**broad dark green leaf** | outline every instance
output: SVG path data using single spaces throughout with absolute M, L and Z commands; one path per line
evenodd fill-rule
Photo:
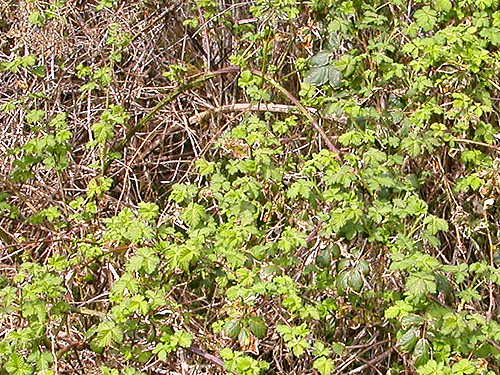
M 417 334 L 417 332 L 415 328 L 410 328 L 402 335 L 398 341 L 398 346 L 400 346 L 403 350 L 407 351 L 411 351 L 414 347 L 418 339 Z
M 429 359 L 430 355 L 430 350 L 429 345 L 426 339 L 422 338 L 417 341 L 413 350 L 413 356 L 415 359 L 415 365 L 418 366 L 425 364 Z
M 305 82 L 307 83 L 314 84 L 318 86 L 322 85 L 328 82 L 329 78 L 329 70 L 328 66 L 322 66 L 320 67 L 314 67 L 310 69 L 305 78 Z
M 239 321 L 230 321 L 225 324 L 224 328 L 224 332 L 228 337 L 232 338 L 236 338 L 239 334 L 241 329 L 241 325 Z
M 249 328 L 253 335 L 259 339 L 263 339 L 266 336 L 267 332 L 267 327 L 264 321 L 261 317 L 251 317 L 249 320 Z
M 328 65 L 330 56 L 331 56 L 331 53 L 327 52 L 320 52 L 312 57 L 310 61 L 311 65 L 314 67 L 319 67 L 323 66 Z
M 361 274 L 358 270 L 353 270 L 349 272 L 348 280 L 348 284 L 354 291 L 358 292 L 362 289 L 363 285 L 363 280 Z

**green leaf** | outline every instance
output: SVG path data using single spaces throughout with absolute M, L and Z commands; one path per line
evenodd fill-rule
M 406 283 L 406 287 L 409 293 L 417 297 L 421 297 L 429 293 L 433 294 L 436 293 L 437 287 L 435 282 L 435 278 L 432 274 L 425 272 L 419 272 L 410 275 Z
M 435 0 L 435 9 L 439 11 L 443 11 L 447 12 L 452 9 L 452 4 L 450 0 Z
M 264 321 L 261 317 L 252 317 L 250 318 L 249 319 L 249 328 L 253 335 L 259 339 L 263 339 L 266 336 L 267 332 L 267 326 Z
M 313 354 L 315 356 L 321 356 L 328 357 L 330 354 L 330 350 L 327 348 L 325 346 L 322 342 L 315 342 L 313 345 L 314 349 Z
M 433 215 L 430 215 L 426 217 L 425 216 L 424 223 L 426 226 L 426 231 L 428 231 L 430 235 L 434 235 L 436 234 L 440 231 L 448 231 L 449 227 L 447 222 L 445 219 L 439 218 Z
M 361 274 L 358 270 L 353 270 L 349 272 L 348 279 L 348 284 L 355 292 L 359 292 L 362 288 L 363 284 L 363 280 Z
M 429 359 L 430 354 L 430 350 L 429 345 L 426 339 L 422 338 L 417 341 L 413 350 L 413 356 L 415 359 L 415 365 L 418 366 L 426 363 Z
M 491 7 L 495 4 L 496 0 L 476 0 L 475 2 L 474 0 L 474 5 L 478 7 L 479 9 L 484 10 Z
M 29 375 L 33 374 L 33 370 L 31 366 L 25 361 L 23 357 L 16 353 L 13 353 L 5 364 L 4 367 L 7 372 L 11 375 Z
M 335 283 L 337 290 L 337 292 L 341 295 L 345 295 L 346 292 L 348 288 L 349 272 L 347 271 L 342 271 L 337 275 Z
M 25 119 L 28 124 L 33 124 L 41 122 L 45 116 L 45 111 L 43 110 L 30 110 L 26 115 Z
M 296 357 L 300 357 L 310 345 L 309 344 L 305 339 L 294 339 L 287 343 L 287 347 L 291 348 L 291 349 L 293 353 Z
M 472 361 L 465 359 L 463 359 L 453 365 L 452 368 L 452 374 L 455 375 L 464 375 L 475 374 L 476 372 L 476 367 Z
M 153 250 L 149 248 L 138 248 L 136 254 L 142 258 L 142 266 L 147 273 L 149 274 L 153 273 L 156 269 L 160 262 L 160 257 L 156 256 Z
M 35 65 L 37 61 L 37 57 L 34 55 L 28 55 L 22 59 L 22 66 L 25 67 L 32 67 Z
M 329 66 L 328 69 L 328 81 L 332 86 L 336 86 L 340 85 L 341 81 L 341 75 L 340 71 L 333 66 Z
M 212 174 L 215 170 L 215 163 L 207 161 L 208 160 L 202 159 L 198 159 L 195 164 L 198 170 L 198 173 L 202 176 L 204 176 Z
M 483 298 L 480 293 L 476 290 L 472 288 L 467 288 L 457 293 L 457 296 L 463 301 L 467 303 L 469 303 L 473 300 L 481 301 Z
M 139 208 L 139 216 L 148 222 L 152 221 L 158 216 L 159 212 L 159 208 L 156 204 L 148 202 L 141 202 L 138 204 Z
M 341 72 L 332 65 L 328 65 L 326 66 L 319 66 L 311 68 L 306 75 L 305 80 L 306 83 L 313 84 L 319 86 L 324 84 L 329 83 L 333 86 L 337 86 L 340 84 Z
M 142 266 L 143 260 L 144 259 L 140 256 L 132 256 L 129 260 L 126 267 L 127 272 L 135 272 L 140 270 Z
M 112 139 L 114 136 L 114 125 L 103 121 L 96 122 L 91 128 L 94 136 L 94 141 L 89 143 L 89 146 L 92 147 L 98 144 L 104 144 L 108 140 Z
M 246 328 L 242 328 L 239 333 L 238 336 L 238 340 L 240 345 L 243 346 L 248 346 L 249 344 L 251 339 L 249 330 Z
M 313 368 L 317 370 L 318 370 L 321 375 L 330 375 L 334 368 L 334 364 L 333 360 L 325 357 L 320 357 L 313 362 Z
M 396 301 L 395 305 L 390 307 L 385 310 L 384 316 L 389 319 L 403 317 L 409 314 L 413 309 L 412 305 L 408 304 L 406 301 L 402 300 L 398 301 Z
M 124 237 L 133 243 L 138 243 L 144 240 L 146 226 L 141 222 L 134 220 L 129 223 L 124 234 Z
M 43 26 L 44 22 L 45 19 L 44 14 L 39 11 L 34 11 L 29 15 L 28 20 L 28 22 L 31 24 L 38 26 Z
M 122 296 L 126 293 L 133 294 L 137 292 L 139 287 L 139 283 L 137 279 L 135 279 L 132 275 L 128 274 L 123 274 L 120 278 L 113 286 L 112 293 L 117 295 Z
M 319 251 L 318 255 L 316 256 L 315 261 L 316 265 L 321 268 L 328 268 L 331 264 L 331 258 L 332 260 L 331 254 L 331 250 L 327 248 L 328 249 L 323 249 Z
M 192 228 L 196 227 L 201 222 L 205 215 L 205 208 L 197 203 L 190 202 L 186 208 L 179 217 Z
M 115 322 L 111 321 L 101 322 L 97 328 L 97 332 L 96 337 L 97 345 L 101 347 L 105 347 L 110 345 L 113 343 L 121 343 L 123 340 L 123 332 L 120 327 L 116 326 Z
M 486 39 L 496 46 L 500 45 L 500 29 L 496 27 L 493 27 L 489 28 L 485 28 L 481 30 L 480 35 L 482 37 Z
M 417 24 L 425 31 L 429 31 L 434 28 L 434 27 L 436 23 L 437 12 L 434 10 L 429 7 L 431 6 L 424 6 L 424 7 L 420 9 L 415 12 L 414 16 L 417 21 Z
M 415 328 L 410 328 L 401 336 L 397 343 L 401 348 L 407 351 L 411 351 L 412 349 L 415 345 L 418 339 L 417 334 L 417 332 Z
M 227 322 L 224 326 L 224 332 L 228 337 L 233 339 L 237 337 L 238 336 L 241 329 L 241 325 L 239 321 L 232 320 L 234 321 L 232 321 Z
M 145 300 L 144 296 L 140 295 L 136 295 L 130 300 L 130 304 L 129 306 L 130 310 L 138 312 L 143 315 L 146 315 L 148 312 L 150 307 L 148 301 Z
M 327 66 L 322 66 L 318 67 L 312 67 L 306 75 L 304 80 L 306 83 L 313 84 L 319 86 L 320 86 L 328 82 L 329 78 L 329 70 Z
M 417 371 L 419 375 L 446 375 L 450 374 L 449 370 L 445 368 L 445 363 L 444 365 L 441 361 L 439 363 L 432 359 L 427 362 L 424 366 L 418 367 Z
M 314 186 L 315 186 L 313 182 L 308 180 L 301 179 L 293 183 L 292 184 L 286 193 L 287 197 L 294 199 L 298 197 L 304 198 L 305 199 L 309 199 L 313 192 Z
M 319 52 L 311 58 L 310 62 L 312 66 L 318 67 L 328 65 L 330 56 L 331 56 L 331 53 L 327 52 Z
M 369 274 L 370 270 L 370 265 L 366 260 L 362 259 L 358 262 L 358 263 L 355 268 L 357 270 L 362 274 L 365 275 Z
M 445 335 L 449 335 L 453 337 L 458 337 L 465 332 L 467 328 L 466 323 L 463 316 L 457 313 L 450 312 L 443 316 L 442 320 L 442 324 L 441 333 Z
M 219 351 L 219 356 L 220 354 L 221 358 L 227 361 L 229 361 L 235 358 L 235 352 L 228 348 L 224 348 Z
M 346 348 L 344 344 L 339 342 L 332 342 L 331 345 L 333 351 L 337 356 L 341 357 L 344 353 Z
M 190 347 L 192 344 L 192 335 L 189 333 L 185 331 L 181 330 L 175 332 L 174 336 L 176 343 L 177 341 L 178 346 L 185 348 Z

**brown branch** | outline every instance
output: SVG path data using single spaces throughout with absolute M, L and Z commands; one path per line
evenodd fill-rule
M 187 350 L 200 356 L 220 366 L 220 367 L 224 367 L 225 365 L 222 359 L 218 357 L 205 352 L 197 348 L 193 347 L 188 347 Z
M 114 152 L 122 152 L 132 137 L 146 125 L 160 109 L 178 97 L 181 93 L 192 88 L 217 76 L 230 73 L 236 73 L 240 72 L 240 66 L 229 66 L 218 70 L 204 73 L 194 76 L 186 83 L 180 86 L 161 101 L 146 114 L 135 126 L 128 130 L 125 136 L 113 149 Z M 332 142 L 326 133 L 313 116 L 312 112 L 316 114 L 317 110 L 311 108 L 307 108 L 301 104 L 299 100 L 271 77 L 255 69 L 249 70 L 254 74 L 262 77 L 279 91 L 297 107 L 299 113 L 302 113 L 311 123 L 318 132 L 326 144 L 330 151 L 334 152 L 340 155 L 342 152 Z M 278 104 L 267 104 L 267 108 L 273 108 L 280 112 L 285 109 L 292 109 L 292 106 L 285 106 Z M 195 122 L 207 115 L 198 114 L 196 117 L 192 116 L 191 119 Z M 109 167 L 111 162 L 107 161 L 104 166 L 103 174 Z M 345 118 L 339 118 L 336 122 L 345 123 Z M 254 108 L 260 109 L 262 105 L 266 106 L 264 103 Z M 237 104 L 233 104 L 234 108 L 241 108 Z M 223 108 L 227 111 L 231 106 Z
M 197 123 L 201 121 L 209 115 L 215 113 L 220 113 L 241 112 L 245 111 L 268 112 L 278 113 L 297 114 L 301 113 L 295 105 L 290 105 L 271 103 L 236 103 L 234 104 L 224 105 L 220 107 L 213 107 L 190 117 L 188 122 L 191 124 Z M 324 115 L 323 118 L 344 124 L 346 121 L 346 117 L 339 117 L 332 115 Z M 308 111 L 316 115 L 318 114 L 317 108 L 305 107 Z
M 393 346 L 381 354 L 363 365 L 352 370 L 347 373 L 346 375 L 352 375 L 361 372 L 366 369 L 366 368 L 371 367 L 377 364 L 390 355 L 395 348 L 395 346 Z
M 249 69 L 254 74 L 262 77 L 279 91 L 293 103 L 299 110 L 311 123 L 315 129 L 318 132 L 330 151 L 339 155 L 343 153 L 333 144 L 328 136 L 324 130 L 319 124 L 308 109 L 294 96 L 287 90 L 281 85 L 277 82 L 271 77 L 255 69 Z

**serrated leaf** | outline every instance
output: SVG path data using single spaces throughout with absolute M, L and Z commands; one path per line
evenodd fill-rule
M 434 276 L 431 274 L 423 272 L 418 272 L 420 273 L 411 274 L 406 283 L 406 287 L 409 293 L 417 297 L 421 297 L 428 293 L 436 293 L 436 285 Z
M 346 271 L 342 271 L 336 278 L 336 284 L 337 292 L 342 295 L 343 293 L 344 295 L 348 287 L 348 272 Z
M 123 332 L 121 328 L 117 326 L 114 322 L 110 321 L 105 322 L 101 322 L 97 328 L 96 341 L 97 345 L 101 347 L 105 347 L 110 345 L 115 342 L 118 343 L 122 342 L 123 338 Z
M 313 364 L 313 368 L 317 370 L 322 375 L 330 375 L 334 368 L 334 364 L 333 360 L 325 357 L 321 357 L 317 359 L 316 359 Z
M 30 110 L 26 115 L 25 119 L 28 124 L 34 124 L 42 121 L 45 116 L 45 111 L 43 110 Z
M 250 341 L 250 333 L 248 329 L 244 328 L 242 328 L 239 333 L 238 336 L 238 340 L 239 344 L 243 347 L 247 347 L 249 345 Z
M 291 348 L 293 353 L 296 357 L 300 357 L 310 345 L 309 344 L 305 339 L 296 339 L 291 341 L 286 345 Z
M 361 273 L 357 270 L 353 270 L 349 272 L 348 280 L 348 284 L 354 291 L 359 292 L 361 289 L 363 285 L 363 280 L 361 276 Z
M 367 275 L 370 271 L 370 264 L 365 260 L 363 259 L 362 258 L 356 266 L 356 269 L 364 275 Z
M 211 174 L 215 171 L 215 163 L 207 161 L 208 160 L 202 159 L 198 159 L 195 164 L 198 170 L 198 172 L 201 176 L 205 176 Z
M 440 231 L 446 231 L 449 229 L 448 222 L 444 219 L 437 217 L 433 215 L 430 215 L 426 217 L 425 216 L 424 223 L 426 226 L 426 231 L 428 231 L 431 235 L 435 235 L 436 234 Z
M 331 253 L 330 249 L 322 249 L 318 254 L 315 259 L 315 262 L 318 267 L 322 268 L 326 268 L 330 266 L 331 260 Z
M 129 294 L 133 294 L 137 292 L 139 287 L 139 283 L 137 279 L 135 279 L 132 275 L 128 274 L 124 274 L 119 280 L 117 280 L 113 286 L 112 290 L 113 294 L 117 294 L 121 296 L 128 292 Z
M 205 214 L 205 208 L 197 203 L 190 202 L 186 208 L 180 216 L 181 219 L 192 228 L 196 227 L 202 220 Z
M 418 339 L 415 328 L 410 328 L 401 336 L 397 343 L 401 348 L 407 351 L 411 351 Z
M 148 248 L 141 248 L 137 250 L 137 255 L 141 257 L 143 259 L 142 260 L 141 264 L 143 269 L 149 274 L 153 273 L 156 269 L 160 262 L 160 257 L 156 256 L 152 249 Z
M 428 6 L 421 7 L 423 8 L 417 10 L 414 15 L 418 25 L 425 31 L 429 31 L 435 26 L 436 22 L 436 20 L 437 12 Z
M 29 375 L 33 374 L 33 370 L 31 366 L 25 361 L 23 357 L 16 353 L 13 353 L 5 364 L 4 367 L 7 372 L 11 375 Z
M 447 11 L 451 10 L 452 6 L 452 4 L 450 0 L 436 0 L 435 3 L 435 9 L 439 11 Z
M 135 295 L 130 301 L 130 309 L 133 311 L 137 311 L 141 313 L 142 315 L 146 315 L 148 313 L 149 309 L 149 305 L 142 295 Z
M 417 371 L 419 375 L 446 375 L 450 373 L 448 372 L 444 372 L 445 368 L 445 364 L 443 362 L 439 362 L 439 363 L 432 359 L 431 359 L 424 365 L 419 367 Z
M 125 233 L 124 234 L 125 237 L 133 243 L 137 243 L 142 241 L 143 240 L 144 234 L 145 225 L 141 222 L 137 221 L 132 221 L 128 226 Z
M 35 65 L 37 61 L 37 57 L 34 55 L 29 55 L 25 57 L 24 57 L 22 61 L 22 66 L 25 67 L 31 67 Z
M 261 317 L 251 317 L 249 320 L 249 328 L 253 335 L 259 339 L 263 339 L 266 336 L 267 332 L 267 327 L 264 321 Z
M 145 220 L 149 222 L 153 220 L 157 217 L 159 213 L 159 209 L 158 205 L 155 204 L 150 202 L 140 202 L 138 206 L 139 206 L 139 216 Z
M 430 351 L 429 345 L 426 339 L 422 338 L 421 339 L 417 341 L 413 350 L 413 356 L 415 359 L 415 365 L 418 366 L 425 364 L 429 359 Z
M 154 255 L 144 259 L 143 266 L 144 270 L 149 274 L 153 273 L 156 269 L 160 261 L 159 257 L 158 257 Z
M 337 86 L 340 84 L 341 80 L 341 72 L 333 66 L 329 65 L 331 66 L 328 66 L 328 82 L 333 86 Z
M 127 272 L 135 272 L 141 269 L 143 261 L 143 258 L 140 256 L 132 256 L 129 260 L 127 265 L 126 268 Z
M 182 331 L 176 331 L 174 335 L 175 339 L 175 341 L 177 341 L 178 346 L 185 348 L 190 347 L 192 344 L 192 337 L 190 333 L 180 330 Z
M 320 67 L 314 67 L 310 69 L 305 78 L 305 82 L 310 84 L 314 84 L 315 85 L 320 86 L 328 82 L 329 80 L 329 67 L 327 66 L 322 66 Z
M 223 359 L 227 361 L 231 360 L 235 358 L 235 354 L 231 349 L 227 348 L 222 348 L 224 349 L 219 350 L 219 354 L 221 357 Z
M 94 137 L 94 142 L 90 142 L 89 145 L 91 146 L 95 146 L 97 142 L 98 143 L 104 143 L 108 140 L 113 138 L 114 136 L 114 128 L 113 124 L 110 124 L 103 121 L 100 121 L 96 123 L 91 127 Z
M 315 342 L 313 345 L 314 349 L 312 354 L 315 356 L 321 356 L 328 357 L 330 354 L 330 350 L 327 348 L 325 346 L 322 342 Z
M 476 366 L 474 366 L 474 363 L 469 360 L 465 359 L 463 359 L 458 362 L 452 365 L 452 374 L 455 375 L 467 375 L 476 373 Z
M 331 54 L 328 52 L 319 52 L 311 58 L 310 62 L 312 66 L 317 67 L 325 66 L 328 65 Z
M 224 328 L 224 332 L 228 337 L 233 339 L 237 337 L 238 337 L 239 334 L 241 329 L 241 324 L 237 321 L 230 321 L 225 324 Z
M 332 342 L 331 345 L 333 351 L 338 357 L 342 356 L 345 350 L 345 345 L 339 342 Z

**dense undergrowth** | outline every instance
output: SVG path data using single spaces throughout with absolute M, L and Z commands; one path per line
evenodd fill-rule
M 499 220 L 500 9 L 494 0 L 379 1 L 297 0 L 39 1 L 4 0 L 0 5 L 0 374 L 137 374 L 352 374 L 491 375 L 500 373 Z

